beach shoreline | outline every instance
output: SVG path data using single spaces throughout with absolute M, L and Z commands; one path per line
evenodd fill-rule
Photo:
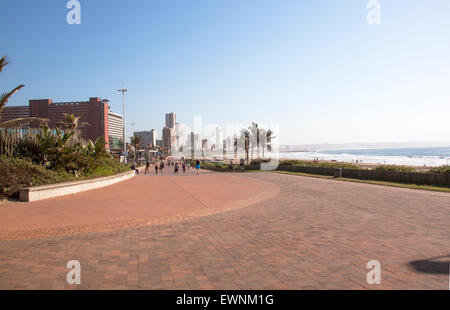
M 388 148 L 366 149 L 326 149 L 303 152 L 278 152 L 274 155 L 280 158 L 311 160 L 320 159 L 323 161 L 352 163 L 357 164 L 362 163 L 366 166 L 391 165 L 407 166 L 417 168 L 448 166 L 450 162 L 450 146 L 444 147 L 428 147 L 406 148 Z
M 410 165 L 394 164 L 374 163 L 370 163 L 361 161 L 355 162 L 351 162 L 332 160 L 322 160 L 320 159 L 316 161 L 312 160 L 309 158 L 281 158 L 278 160 L 282 161 L 289 160 L 297 160 L 314 163 L 326 163 L 337 164 L 335 163 L 351 164 L 359 167 L 365 169 L 374 169 L 380 166 L 387 166 L 387 165 L 406 167 L 412 168 L 419 171 L 426 171 L 432 169 L 430 168 L 435 168 L 435 166 L 426 166 Z
M 438 166 L 416 165 L 394 164 L 377 163 L 365 162 L 360 160 L 356 161 L 348 161 L 328 160 L 319 158 L 315 160 L 313 159 L 304 157 L 304 158 L 299 157 L 291 158 L 285 157 L 281 157 L 277 160 L 282 161 L 298 160 L 313 164 L 321 163 L 340 164 L 348 164 L 356 166 L 363 169 L 367 169 L 371 170 L 381 166 L 391 166 L 406 167 L 411 168 L 417 171 L 424 172 L 428 171 L 433 168 L 435 168 Z M 225 159 L 221 158 L 205 158 L 206 160 L 210 160 L 215 162 L 219 162 L 224 164 L 228 164 L 232 160 L 234 164 L 238 164 L 241 157 L 238 156 L 238 159 L 230 158 Z M 255 158 L 249 161 L 256 160 L 270 160 L 270 157 L 263 158 Z

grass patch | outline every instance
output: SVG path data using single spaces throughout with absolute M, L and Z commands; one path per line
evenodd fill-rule
M 355 169 L 362 169 L 361 167 L 349 163 L 339 162 L 317 162 L 313 161 L 297 160 L 280 160 L 279 165 L 280 166 L 300 166 L 307 167 L 328 168 L 336 168 Z
M 319 175 L 299 172 L 275 171 L 270 171 L 273 172 L 283 174 L 296 175 L 325 179 L 329 179 L 339 181 L 343 181 L 350 182 L 371 184 L 383 186 L 387 186 L 404 188 L 425 190 L 442 192 L 446 192 L 450 193 L 450 187 L 442 186 L 433 186 L 429 185 L 413 184 L 393 182 L 384 181 L 368 180 L 359 179 L 343 178 L 335 178 L 332 176 Z
M 309 177 L 319 178 L 324 179 L 333 179 L 333 176 L 329 176 L 325 175 L 314 174 L 299 172 L 294 172 L 284 171 L 283 171 L 274 170 L 269 172 L 272 172 L 282 174 L 297 175 Z

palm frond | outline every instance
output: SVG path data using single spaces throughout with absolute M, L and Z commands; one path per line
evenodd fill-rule
M 27 118 L 19 118 L 0 123 L 0 128 L 7 128 L 18 127 L 24 124 L 26 124 L 33 121 L 38 122 L 42 124 L 46 124 L 49 120 L 47 119 L 35 117 L 29 117 Z
M 0 58 L 0 71 L 1 73 L 3 69 L 7 64 L 8 66 L 9 62 L 7 58 L 7 56 L 4 56 Z
M 90 126 L 92 125 L 86 122 L 80 122 L 80 120 L 81 116 L 78 116 L 78 117 L 73 114 L 68 114 L 64 113 L 64 119 L 60 121 L 57 123 L 57 127 L 67 130 L 76 130 L 86 126 Z
M 5 107 L 7 102 L 11 96 L 19 90 L 25 86 L 23 85 L 19 85 L 10 92 L 8 93 L 3 93 L 0 97 L 0 113 Z

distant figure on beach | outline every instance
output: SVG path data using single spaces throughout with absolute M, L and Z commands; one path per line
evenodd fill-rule
M 149 174 L 150 164 L 150 163 L 147 159 L 146 163 L 145 172 L 144 170 L 144 174 L 145 176 L 148 172 Z
M 240 161 L 240 168 L 241 172 L 244 172 L 245 166 L 245 160 L 241 158 Z
M 234 167 L 233 162 L 231 159 L 229 165 L 229 170 L 230 172 L 234 171 Z
M 159 169 L 158 164 L 159 163 L 155 162 L 155 168 L 154 166 L 156 176 L 158 173 L 158 167 Z
M 197 175 L 199 175 L 200 163 L 200 162 L 198 159 L 196 162 L 196 166 L 195 167 L 197 171 Z

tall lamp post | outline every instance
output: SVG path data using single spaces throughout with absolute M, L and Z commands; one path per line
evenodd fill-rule
M 134 127 L 136 124 L 135 125 L 134 121 L 131 123 L 130 124 L 132 127 L 133 131 L 132 135 L 134 135 Z
M 127 161 L 126 159 L 127 155 L 126 136 L 126 132 L 125 113 L 125 95 L 128 91 L 123 84 L 123 88 L 117 91 L 122 93 L 123 101 L 123 133 L 124 153 L 125 161 Z
M 134 158 L 135 165 L 138 161 L 138 159 L 137 158 L 139 153 L 138 150 L 138 148 L 135 144 L 135 160 Z M 130 124 L 132 127 L 132 135 L 130 136 L 134 137 L 134 128 L 135 124 L 134 121 L 131 123 Z M 131 141 L 130 142 L 131 144 Z

